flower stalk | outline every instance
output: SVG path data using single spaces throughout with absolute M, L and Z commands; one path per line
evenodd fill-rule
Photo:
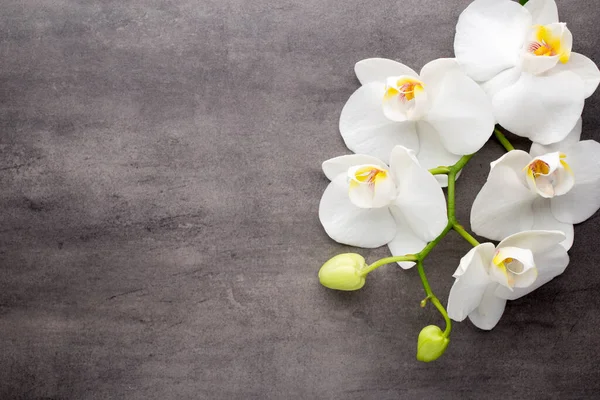
M 497 128 L 494 129 L 494 134 L 498 140 L 503 146 L 506 150 L 507 152 L 510 151 L 515 150 L 514 146 L 513 146 L 503 133 Z

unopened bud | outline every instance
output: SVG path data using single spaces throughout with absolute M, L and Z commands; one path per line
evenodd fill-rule
M 318 276 L 321 284 L 326 287 L 332 289 L 346 291 L 350 291 L 357 290 L 363 287 L 365 283 L 365 277 L 360 273 L 367 266 L 364 258 L 358 254 L 354 253 L 348 253 L 335 256 L 326 262 L 319 271 Z
M 430 325 L 422 329 L 418 337 L 417 360 L 424 362 L 430 362 L 439 358 L 445 351 L 449 343 L 449 339 L 443 335 L 442 331 L 438 326 Z

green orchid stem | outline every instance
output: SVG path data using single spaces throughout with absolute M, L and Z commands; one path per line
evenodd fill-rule
M 383 258 L 373 263 L 360 272 L 363 276 L 384 265 L 399 262 L 416 262 L 418 272 L 427 296 L 423 304 L 427 301 L 431 301 L 443 317 L 446 323 L 446 328 L 443 333 L 444 337 L 448 337 L 451 331 L 451 322 L 445 309 L 432 291 L 426 276 L 423 265 L 423 261 L 438 243 L 446 236 L 449 231 L 453 229 L 469 242 L 473 247 L 479 245 L 478 241 L 463 228 L 457 221 L 455 214 L 455 190 L 456 176 L 460 172 L 473 156 L 473 154 L 461 157 L 456 164 L 449 166 L 441 166 L 428 170 L 434 175 L 440 175 L 444 174 L 448 175 L 447 200 L 448 223 L 441 233 L 432 241 L 427 244 L 419 253 Z
M 520 0 L 519 3 L 524 6 L 528 1 L 529 0 Z
M 499 142 L 500 142 L 507 151 L 511 151 L 516 149 L 514 147 L 506 137 L 500 130 L 496 128 L 494 131 L 494 133 Z
M 367 267 L 360 272 L 360 275 L 365 276 L 369 273 L 383 265 L 390 264 L 398 262 L 416 262 L 419 258 L 415 255 L 406 255 L 404 256 L 397 256 L 384 258 L 377 261 Z
M 444 318 L 446 325 L 446 327 L 442 335 L 447 338 L 450 334 L 451 330 L 451 322 L 445 309 L 433 293 L 428 282 L 423 266 L 422 259 L 417 262 L 417 269 L 427 296 L 425 302 L 428 300 L 432 302 L 437 309 Z
M 480 243 L 470 234 L 459 224 L 458 223 L 454 223 L 453 225 L 453 229 L 458 233 L 468 242 L 474 247 L 478 246 Z
M 428 170 L 433 175 L 438 175 L 447 174 L 450 172 L 450 168 L 445 166 L 442 166 Z

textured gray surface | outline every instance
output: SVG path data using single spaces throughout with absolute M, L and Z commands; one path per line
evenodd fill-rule
M 333 243 L 324 233 L 316 216 L 319 199 L 328 182 L 319 170 L 322 160 L 347 153 L 337 129 L 339 112 L 358 84 L 352 72 L 355 61 L 374 56 L 396 58 L 417 69 L 436 57 L 450 56 L 456 17 L 469 1 L 309 1 L 4 0 L 0 10 L 0 219 L 0 398 L 257 399 L 312 398 L 342 399 L 443 398 L 585 398 L 599 393 L 600 257 L 597 215 L 578 227 L 567 273 L 526 298 L 510 303 L 500 324 L 491 333 L 480 332 L 469 323 L 456 324 L 448 353 L 435 364 L 422 364 L 415 361 L 416 336 L 423 325 L 440 322 L 435 310 L 418 307 L 423 294 L 417 272 L 385 267 L 372 274 L 365 288 L 358 293 L 338 293 L 322 289 L 315 278 L 318 268 L 328 258 L 349 248 Z M 558 7 L 574 34 L 574 49 L 600 61 L 597 1 L 560 2 Z M 426 262 L 433 288 L 445 303 L 457 262 L 469 245 L 451 233 Z M 493 140 L 469 164 L 458 183 L 458 215 L 468 224 L 469 207 L 488 172 L 488 163 L 503 153 Z M 600 139 L 600 94 L 593 95 L 584 112 L 584 138 Z M 370 261 L 387 254 L 386 248 L 362 252 Z

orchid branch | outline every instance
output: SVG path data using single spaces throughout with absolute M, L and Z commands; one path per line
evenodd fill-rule
M 515 150 L 514 146 L 513 146 L 503 133 L 497 128 L 494 128 L 494 133 L 499 142 L 500 142 L 507 151 L 510 151 Z
M 443 335 L 446 339 L 448 337 L 451 331 L 451 322 L 447 312 L 438 299 L 433 293 L 427 279 L 423 266 L 423 261 L 418 259 L 417 264 L 417 269 L 427 296 L 421 303 L 423 308 L 426 304 L 427 300 L 430 300 L 438 310 L 444 318 L 446 325 Z

